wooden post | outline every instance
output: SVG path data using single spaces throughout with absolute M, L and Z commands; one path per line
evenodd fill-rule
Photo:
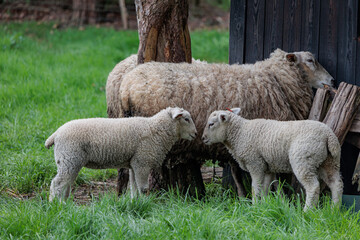
M 344 143 L 345 137 L 349 130 L 351 126 L 353 119 L 354 119 L 360 104 L 360 88 L 354 85 L 349 84 L 342 82 L 339 87 L 331 106 L 323 122 L 329 126 L 333 130 L 335 134 L 338 138 L 341 145 Z
M 316 94 L 314 98 L 312 106 L 308 119 L 310 120 L 323 121 L 324 117 L 325 119 L 326 112 L 328 108 L 329 102 L 328 102 L 330 95 L 330 91 L 326 89 L 317 89 Z

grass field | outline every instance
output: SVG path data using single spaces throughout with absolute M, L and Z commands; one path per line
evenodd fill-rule
M 66 204 L 50 203 L 46 200 L 50 183 L 56 172 L 56 168 L 53 158 L 53 151 L 44 148 L 44 142 L 49 135 L 65 122 L 75 118 L 106 117 L 105 86 L 107 76 L 116 63 L 137 51 L 138 37 L 136 31 L 117 31 L 110 29 L 89 27 L 82 31 L 74 29 L 55 30 L 51 25 L 31 23 L 0 25 L 0 239 L 196 239 L 360 239 L 360 213 L 354 213 L 350 210 L 331 208 L 329 199 L 324 197 L 319 208 L 303 214 L 299 198 L 291 201 L 278 192 L 253 205 L 248 200 L 238 199 L 214 184 L 208 186 L 208 196 L 201 201 L 172 192 L 142 197 L 134 201 L 125 196 L 118 199 L 113 193 L 106 194 L 88 205 L 79 205 L 70 200 Z M 193 57 L 211 62 L 228 62 L 228 32 L 220 31 L 197 31 L 191 33 Z M 76 180 L 77 184 L 94 180 L 103 180 L 116 175 L 116 170 L 95 170 L 83 169 Z M 8 194 L 9 190 L 18 194 L 37 193 L 33 199 L 24 201 L 13 198 Z

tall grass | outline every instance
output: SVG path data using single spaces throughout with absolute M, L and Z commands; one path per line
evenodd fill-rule
M 235 198 L 227 192 L 221 194 L 213 195 L 202 200 L 193 199 L 187 196 L 182 196 L 173 191 L 156 196 L 151 195 L 132 200 L 126 195 L 118 199 L 116 195 L 108 194 L 86 206 L 75 205 L 71 199 L 64 204 L 57 202 L 51 203 L 39 197 L 28 201 L 16 201 L 6 198 L 0 199 L 0 239 L 7 239 L 158 239 L 360 239 L 359 223 L 360 219 L 360 213 L 354 213 L 349 210 L 341 210 L 332 207 L 328 203 L 330 199 L 324 198 L 324 207 L 304 213 L 298 201 L 291 201 L 277 192 L 252 205 L 248 200 Z

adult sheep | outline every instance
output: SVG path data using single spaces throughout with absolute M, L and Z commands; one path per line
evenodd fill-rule
M 123 113 L 120 109 L 119 91 L 122 80 L 124 75 L 134 69 L 137 65 L 137 55 L 133 54 L 125 59 L 118 63 L 109 74 L 107 79 L 106 86 L 107 113 L 109 118 L 114 118 L 123 117 Z M 205 61 L 195 60 L 197 59 L 192 59 L 192 64 L 206 63 Z
M 220 143 L 224 144 L 243 170 L 249 172 L 252 180 L 252 186 L 254 191 L 253 200 L 261 196 L 263 190 L 266 194 L 266 189 L 268 185 L 265 181 L 265 176 L 271 173 L 294 173 L 300 183 L 304 186 L 306 193 L 306 201 L 304 211 L 317 204 L 320 192 L 320 186 L 319 179 L 322 179 L 329 187 L 331 191 L 334 203 L 338 203 L 341 199 L 343 186 L 340 173 L 340 157 L 341 147 L 337 137 L 331 129 L 323 123 L 316 121 L 309 120 L 295 121 L 281 121 L 262 119 L 258 119 L 248 120 L 239 116 L 240 109 L 236 108 L 229 111 L 215 111 L 211 113 L 207 121 L 202 138 L 205 144 L 210 145 L 216 143 Z
M 66 123 L 53 133 L 45 142 L 45 147 L 49 148 L 54 145 L 54 155 L 57 166 L 57 174 L 51 183 L 50 190 L 50 201 L 56 197 L 60 199 L 65 199 L 69 196 L 71 183 L 72 184 L 82 167 L 95 169 L 116 168 L 130 168 L 133 172 L 130 186 L 134 186 L 134 180 L 140 193 L 148 190 L 148 177 L 151 169 L 161 168 L 163 162 L 167 153 L 176 142 L 181 139 L 193 140 L 197 134 L 195 126 L 189 112 L 179 108 L 168 108 L 160 111 L 152 117 L 147 118 L 143 117 L 123 118 L 112 119 L 104 118 L 95 118 L 74 120 Z M 134 196 L 134 187 L 132 187 L 132 196 Z
M 272 53 L 268 59 L 251 64 L 236 65 L 220 64 L 192 64 L 182 63 L 178 64 L 150 62 L 138 66 L 123 76 L 119 91 L 119 98 L 120 110 L 123 116 L 149 116 L 167 106 L 177 106 L 186 108 L 192 115 L 196 126 L 201 136 L 205 125 L 207 116 L 216 109 L 224 109 L 230 106 L 239 106 L 243 111 L 243 116 L 248 119 L 263 118 L 285 120 L 307 119 L 311 107 L 313 94 L 312 87 L 317 88 L 321 87 L 325 84 L 332 85 L 333 78 L 316 60 L 310 52 L 298 52 L 288 53 L 278 49 Z M 222 146 L 209 148 L 202 143 L 198 137 L 193 144 L 186 143 L 175 145 L 168 155 L 168 159 L 172 160 L 170 168 L 182 161 L 199 162 L 209 159 L 216 159 L 220 161 L 227 161 L 233 159 Z

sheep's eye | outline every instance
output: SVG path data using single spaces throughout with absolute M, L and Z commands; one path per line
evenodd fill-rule
M 209 128 L 211 128 L 214 124 L 215 123 L 209 123 Z
M 308 59 L 307 62 L 311 63 L 315 62 L 311 59 Z
M 189 122 L 191 121 L 187 118 L 183 119 L 187 122 Z

